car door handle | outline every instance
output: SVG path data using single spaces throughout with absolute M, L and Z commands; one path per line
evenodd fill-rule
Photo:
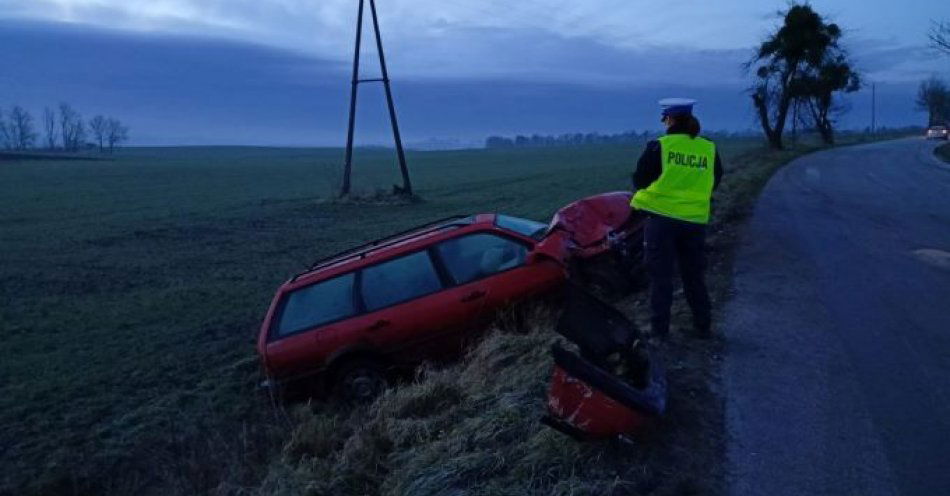
M 372 331 L 378 330 L 383 328 L 389 325 L 391 323 L 387 320 L 379 320 L 369 327 L 368 328 L 367 330 Z
M 483 297 L 487 294 L 483 291 L 475 291 L 461 298 L 460 302 L 469 302 L 474 301 Z

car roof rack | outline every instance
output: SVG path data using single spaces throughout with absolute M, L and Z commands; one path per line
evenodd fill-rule
M 473 224 L 476 215 L 456 215 L 443 218 L 396 233 L 320 259 L 312 263 L 307 270 L 294 276 L 293 280 L 320 268 L 335 264 L 351 258 L 364 258 L 369 252 L 392 245 L 405 240 L 411 235 L 417 235 L 426 234 L 450 226 L 459 226 Z

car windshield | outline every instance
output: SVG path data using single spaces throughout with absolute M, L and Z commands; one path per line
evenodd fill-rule
M 535 239 L 541 239 L 547 229 L 547 225 L 536 221 L 505 215 L 496 215 L 495 225 L 500 228 L 515 232 Z

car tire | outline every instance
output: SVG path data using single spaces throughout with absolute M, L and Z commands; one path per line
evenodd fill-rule
M 388 384 L 382 367 L 374 361 L 367 359 L 355 359 L 342 364 L 334 375 L 334 390 L 339 397 L 348 402 L 359 403 L 369 403 L 383 392 Z

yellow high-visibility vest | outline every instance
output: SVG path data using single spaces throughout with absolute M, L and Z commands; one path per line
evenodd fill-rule
M 632 207 L 665 216 L 686 221 L 705 224 L 709 222 L 710 210 L 710 200 L 714 184 L 715 146 L 713 142 L 701 137 L 692 138 L 686 134 L 671 134 L 659 138 L 662 169 L 660 177 L 646 188 L 637 191 L 630 202 Z

